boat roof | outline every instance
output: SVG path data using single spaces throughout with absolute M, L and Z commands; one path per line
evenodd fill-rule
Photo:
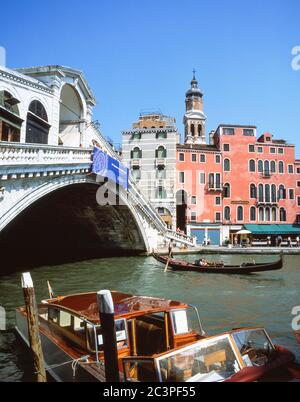
M 188 304 L 177 301 L 168 300 L 160 298 L 141 296 L 137 296 L 129 294 L 113 291 L 111 292 L 114 304 L 116 318 L 128 318 L 140 316 L 147 314 L 166 312 L 172 310 L 188 308 Z M 61 309 L 67 310 L 75 314 L 80 316 L 93 323 L 100 323 L 97 301 L 97 292 L 93 292 L 59 297 L 45 301 L 46 303 Z

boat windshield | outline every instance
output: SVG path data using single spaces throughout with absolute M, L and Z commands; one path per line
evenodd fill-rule
M 212 338 L 197 342 L 197 343 L 157 358 L 157 365 L 159 369 L 160 378 L 162 382 L 220 382 L 225 380 L 237 373 L 241 369 L 236 356 L 232 347 L 228 334 L 224 336 Z
M 242 356 L 243 360 L 247 367 L 260 366 L 266 364 L 271 356 L 275 351 L 274 347 L 271 342 L 266 333 L 264 329 L 255 329 L 253 330 L 243 330 L 232 334 L 234 340 Z

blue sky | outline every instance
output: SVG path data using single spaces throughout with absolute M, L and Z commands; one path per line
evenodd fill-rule
M 233 0 L 123 0 L 47 1 L 28 0 L 1 3 L 1 14 L 0 45 L 7 49 L 7 67 L 23 67 L 37 65 L 60 64 L 82 69 L 98 101 L 94 116 L 100 121 L 103 133 L 120 142 L 122 130 L 130 127 L 143 109 L 159 109 L 164 113 L 176 118 L 179 131 L 183 132 L 182 119 L 184 112 L 184 94 L 190 84 L 193 68 L 197 69 L 197 77 L 205 96 L 205 110 L 207 117 L 207 131 L 216 128 L 219 123 L 253 124 L 258 126 L 258 132 L 271 131 L 277 138 L 282 137 L 298 145 L 297 155 L 300 156 L 300 71 L 295 71 L 291 68 L 292 48 L 300 44 L 300 2 L 296 0 L 253 0 L 248 2 Z

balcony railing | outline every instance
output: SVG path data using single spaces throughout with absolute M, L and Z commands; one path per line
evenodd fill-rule
M 166 166 L 166 159 L 164 158 L 156 158 L 156 166 Z

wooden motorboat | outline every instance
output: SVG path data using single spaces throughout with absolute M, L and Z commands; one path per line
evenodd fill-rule
M 114 318 L 115 322 L 118 356 L 118 367 L 122 381 L 141 382 L 242 382 L 272 380 L 287 380 L 300 379 L 300 367 L 296 364 L 294 355 L 287 350 L 273 344 L 265 330 L 261 328 L 251 328 L 239 329 L 212 336 L 206 335 L 203 330 L 197 309 L 185 303 L 157 298 L 130 295 L 112 291 L 112 296 L 115 308 Z M 56 381 L 96 381 L 105 382 L 105 365 L 103 349 L 103 340 L 96 293 L 84 293 L 44 300 L 39 306 L 39 328 L 46 369 Z M 16 309 L 16 331 L 29 346 L 26 307 L 21 307 Z
M 178 260 L 167 256 L 163 256 L 153 253 L 153 257 L 158 261 L 165 265 L 168 263 L 168 267 L 176 271 L 193 271 L 201 273 L 228 274 L 247 274 L 278 270 L 282 269 L 283 265 L 283 258 L 281 254 L 280 259 L 274 262 L 264 263 L 244 263 L 240 265 L 226 265 L 219 263 L 207 263 L 207 265 L 199 265 L 195 263 L 190 263 L 183 260 Z

